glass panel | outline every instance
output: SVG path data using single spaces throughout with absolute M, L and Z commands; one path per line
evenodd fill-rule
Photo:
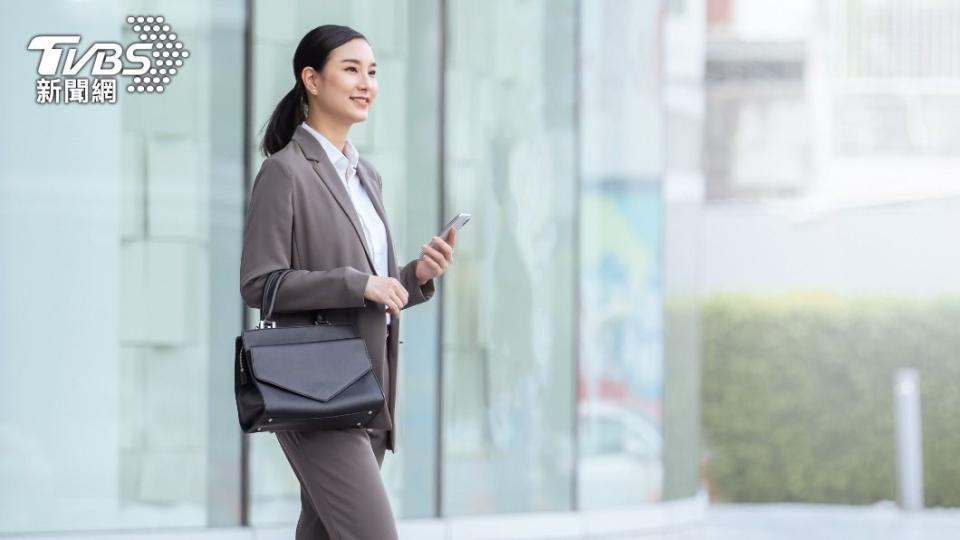
M 469 211 L 474 216 L 459 238 L 455 268 L 444 278 L 443 409 L 443 515 L 572 509 L 573 371 L 576 162 L 574 158 L 575 14 L 573 1 L 502 1 L 485 3 L 451 0 L 449 4 L 446 103 L 445 207 L 448 215 Z
M 419 246 L 439 230 L 438 196 L 439 186 L 438 156 L 439 8 L 437 0 L 408 0 L 384 3 L 371 0 L 352 2 L 254 2 L 254 103 L 253 114 L 256 133 L 250 134 L 250 144 L 258 145 L 262 129 L 280 98 L 293 87 L 292 57 L 300 38 L 319 24 L 340 24 L 352 27 L 369 38 L 377 60 L 380 94 L 367 122 L 353 126 L 349 137 L 363 157 L 371 161 L 382 174 L 385 203 L 400 264 L 419 256 Z M 403 313 L 397 411 L 399 436 L 396 455 L 388 451 L 381 469 L 395 515 L 406 518 L 435 516 L 437 405 L 438 303 L 429 302 Z M 296 522 L 300 508 L 299 485 L 274 436 L 250 436 L 251 518 L 253 524 Z M 254 145 L 254 174 L 264 160 Z
M 578 501 L 581 509 L 631 506 L 661 499 L 662 411 L 663 384 L 662 361 L 662 205 L 660 183 L 663 165 L 662 119 L 659 74 L 661 9 L 658 2 L 607 3 L 585 2 L 581 4 L 582 26 L 581 120 L 583 185 L 581 196 L 581 314 L 579 425 Z
M 664 57 L 665 71 L 664 92 L 666 151 L 667 161 L 664 182 L 664 379 L 663 424 L 664 499 L 688 498 L 696 495 L 700 487 L 699 467 L 700 461 L 700 412 L 701 306 L 700 302 L 702 205 L 705 191 L 702 164 L 704 46 L 705 42 L 706 6 L 705 2 L 672 2 L 666 17 Z
M 241 140 L 233 132 L 241 117 L 242 70 L 214 74 L 213 50 L 239 41 L 241 8 L 213 10 L 213 2 L 156 3 L 149 14 L 163 16 L 191 55 L 161 95 L 126 93 L 127 77 L 119 76 L 116 104 L 36 104 L 35 85 L 39 53 L 24 50 L 34 32 L 81 34 L 81 54 L 94 41 L 134 42 L 138 38 L 123 19 L 140 7 L 127 2 L 57 2 L 6 9 L 0 23 L 2 50 L 25 52 L 6 55 L 8 83 L 0 87 L 6 123 L 17 128 L 0 131 L 0 310 L 0 378 L 7 384 L 0 396 L 0 410 L 9 411 L 0 422 L 0 532 L 205 526 L 212 521 L 227 523 L 239 497 L 234 483 L 211 483 L 238 470 L 236 429 L 214 432 L 230 441 L 211 463 L 210 426 L 236 424 L 229 379 L 214 366 L 229 362 L 242 311 L 236 288 L 217 285 L 238 282 L 237 270 L 220 266 L 220 260 L 238 261 L 243 191 L 236 166 Z M 88 68 L 77 77 L 90 78 Z

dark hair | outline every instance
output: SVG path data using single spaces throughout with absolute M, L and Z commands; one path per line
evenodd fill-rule
M 279 102 L 267 123 L 260 147 L 264 155 L 268 156 L 280 150 L 290 141 L 297 126 L 305 120 L 306 91 L 299 73 L 308 65 L 318 71 L 322 70 L 332 50 L 354 39 L 367 39 L 362 34 L 346 26 L 332 25 L 322 25 L 308 32 L 301 40 L 296 49 L 293 59 L 293 70 L 296 84 Z

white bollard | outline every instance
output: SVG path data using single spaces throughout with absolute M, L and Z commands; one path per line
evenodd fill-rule
M 919 376 L 916 369 L 898 369 L 894 377 L 894 390 L 896 429 L 897 479 L 898 505 L 905 510 L 921 510 L 924 506 L 924 493 L 922 441 L 922 427 L 919 385 Z

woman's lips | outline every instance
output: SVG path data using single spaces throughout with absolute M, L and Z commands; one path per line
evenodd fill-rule
M 368 98 L 358 97 L 352 97 L 350 99 L 363 108 L 365 108 L 369 107 L 369 100 Z

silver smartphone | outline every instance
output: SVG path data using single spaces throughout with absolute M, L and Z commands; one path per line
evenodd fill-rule
M 472 217 L 470 213 L 460 213 L 449 221 L 442 229 L 439 237 L 445 240 L 451 228 L 458 230 L 464 226 Z

